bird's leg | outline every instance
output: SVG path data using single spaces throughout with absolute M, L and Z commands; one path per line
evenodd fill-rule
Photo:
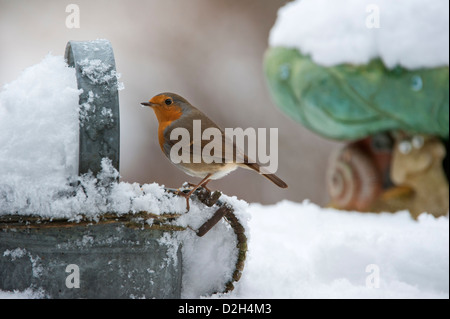
M 209 178 L 212 174 L 208 174 L 205 178 L 201 180 L 201 182 L 197 185 L 194 186 L 191 191 L 186 194 L 186 193 L 179 191 L 178 190 L 178 195 L 182 196 L 186 198 L 186 207 L 188 212 L 190 210 L 189 199 L 192 194 L 200 187 L 207 184 L 210 181 Z
M 208 181 L 204 181 L 206 182 L 201 185 L 202 186 L 197 187 L 197 189 L 201 187 L 203 188 L 210 193 L 211 193 L 211 190 L 207 187 L 205 186 L 212 180 L 210 179 L 206 180 Z
M 208 192 L 212 192 L 211 191 L 207 186 L 206 188 L 207 183 L 210 183 L 208 182 L 212 180 L 209 180 L 202 185 L 200 186 L 202 187 L 208 191 Z M 188 182 L 184 183 L 187 184 L 188 187 L 191 188 L 197 187 L 198 185 Z

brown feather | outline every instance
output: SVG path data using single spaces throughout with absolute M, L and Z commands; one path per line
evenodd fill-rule
M 287 188 L 288 186 L 286 183 L 277 176 L 274 174 L 263 173 L 263 169 L 261 168 L 259 164 L 255 163 L 244 163 L 245 167 L 249 168 L 256 171 L 257 172 L 281 188 Z

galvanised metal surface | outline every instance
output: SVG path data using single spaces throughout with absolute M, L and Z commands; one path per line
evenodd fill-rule
M 101 160 L 106 157 L 112 161 L 112 165 L 119 171 L 120 145 L 120 120 L 119 116 L 118 79 L 113 52 L 110 42 L 106 40 L 96 40 L 92 41 L 69 41 L 66 47 L 65 55 L 68 65 L 75 68 L 78 88 L 83 90 L 79 98 L 80 112 L 79 175 L 92 171 L 94 175 L 101 171 Z
M 170 236 L 174 231 L 149 229 L 137 227 L 129 227 L 120 222 L 102 223 L 88 223 L 52 222 L 42 225 L 23 222 L 23 226 L 1 224 L 0 231 L 0 290 L 9 291 L 17 290 L 22 291 L 28 288 L 42 291 L 46 297 L 51 298 L 180 298 L 181 292 L 182 268 L 181 245 L 161 243 L 160 239 L 166 234 Z M 80 288 L 74 287 L 78 280 Z

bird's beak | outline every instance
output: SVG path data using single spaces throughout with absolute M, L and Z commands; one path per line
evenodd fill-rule
M 156 104 L 149 102 L 142 102 L 141 105 L 146 106 L 152 107 L 156 106 Z

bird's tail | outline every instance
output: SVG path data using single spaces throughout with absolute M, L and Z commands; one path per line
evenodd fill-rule
M 272 182 L 276 185 L 281 188 L 287 188 L 288 186 L 284 181 L 274 174 L 269 173 L 265 173 L 263 168 L 257 163 L 243 163 L 243 167 L 246 168 L 254 170 Z

